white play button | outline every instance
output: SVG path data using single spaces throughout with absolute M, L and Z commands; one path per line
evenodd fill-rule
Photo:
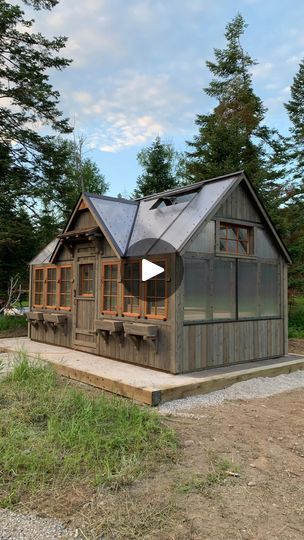
M 158 275 L 163 272 L 164 272 L 164 268 L 152 262 L 145 259 L 142 259 L 142 280 L 143 282 L 148 280 Z

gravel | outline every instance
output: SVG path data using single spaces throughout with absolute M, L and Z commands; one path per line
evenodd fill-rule
M 188 411 L 192 409 L 200 407 L 217 406 L 221 404 L 225 401 L 236 400 L 248 400 L 256 398 L 262 398 L 270 396 L 295 389 L 304 388 L 304 371 L 297 371 L 286 375 L 282 374 L 275 377 L 261 377 L 252 379 L 234 384 L 222 390 L 215 391 L 208 394 L 204 394 L 192 397 L 185 398 L 169 402 L 159 406 L 159 412 L 163 414 L 174 414 L 180 411 Z
M 44 518 L 40 518 L 33 515 L 27 515 L 17 514 L 5 509 L 0 511 L 0 540 L 66 540 L 78 537 L 77 532 L 66 529 L 61 522 L 54 519 Z

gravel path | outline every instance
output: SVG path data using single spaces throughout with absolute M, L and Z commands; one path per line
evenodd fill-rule
M 80 538 L 75 531 L 68 530 L 58 521 L 54 519 L 49 519 L 41 518 L 31 515 L 23 515 L 14 513 L 5 509 L 0 511 L 0 540 L 68 540 L 76 537 Z
M 275 377 L 261 377 L 234 384 L 222 390 L 169 402 L 159 406 L 159 412 L 163 414 L 173 414 L 184 411 L 188 411 L 195 408 L 210 406 L 216 406 L 221 404 L 227 400 L 236 400 L 240 399 L 245 400 L 268 397 L 276 394 L 301 388 L 304 388 L 304 371 L 297 371 L 287 375 L 282 374 Z

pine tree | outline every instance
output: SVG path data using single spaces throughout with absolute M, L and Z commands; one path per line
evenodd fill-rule
M 288 103 L 284 104 L 288 113 L 291 124 L 290 133 L 288 158 L 291 165 L 291 170 L 290 172 L 295 183 L 299 186 L 303 197 L 304 195 L 304 58 L 299 65 L 299 69 L 293 80 L 291 87 L 291 97 Z
M 69 216 L 81 192 L 89 192 L 97 194 L 104 194 L 107 190 L 109 186 L 100 170 L 95 162 L 88 157 L 84 157 L 84 146 L 85 140 L 81 137 L 73 141 L 65 140 L 59 137 L 54 139 L 51 147 L 47 146 L 45 151 L 42 155 L 41 167 L 42 173 L 42 186 L 43 186 L 41 198 L 44 204 L 44 219 L 46 219 L 47 209 L 50 213 L 49 218 L 52 222 L 53 216 L 57 216 L 57 225 L 63 224 Z
M 279 140 L 274 132 L 262 124 L 266 110 L 261 100 L 253 91 L 251 68 L 257 63 L 242 49 L 241 38 L 247 26 L 242 16 L 238 14 L 226 27 L 225 36 L 228 45 L 223 49 L 214 49 L 215 60 L 205 62 L 214 77 L 208 87 L 204 89 L 207 95 L 216 100 L 217 104 L 211 113 L 198 115 L 196 121 L 199 131 L 192 142 L 188 142 L 190 149 L 187 153 L 188 159 L 187 168 L 191 181 L 198 181 L 239 170 L 245 170 L 251 180 L 262 196 L 269 210 L 275 210 L 280 200 L 281 188 L 276 181 L 282 173 L 272 164 L 279 145 Z
M 137 159 L 140 165 L 145 171 L 138 177 L 136 187 L 134 193 L 135 198 L 146 196 L 155 193 L 167 190 L 176 187 L 179 183 L 176 172 L 178 165 L 178 154 L 174 149 L 172 145 L 167 143 L 163 143 L 158 135 L 150 146 L 142 149 L 137 155 Z
M 50 139 L 37 131 L 37 125 L 46 126 L 61 133 L 71 132 L 71 128 L 59 109 L 59 94 L 52 86 L 49 81 L 49 73 L 51 69 L 62 70 L 69 65 L 70 61 L 59 56 L 59 52 L 65 45 L 66 37 L 45 38 L 41 33 L 33 31 L 34 21 L 26 19 L 24 13 L 19 5 L 0 0 L 0 144 L 8 148 L 15 162 L 22 166 L 28 178 L 27 188 L 29 192 L 38 179 L 36 175 L 40 151 L 49 143 Z M 30 5 L 37 9 L 45 8 L 50 9 L 57 4 L 57 0 L 26 0 L 26 4 Z

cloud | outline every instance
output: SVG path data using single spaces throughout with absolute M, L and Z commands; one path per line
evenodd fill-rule
M 273 69 L 273 63 L 269 62 L 264 62 L 266 63 L 260 63 L 252 67 L 251 70 L 253 77 L 258 78 L 263 78 L 268 77 L 271 72 Z
M 70 106 L 74 105 L 77 110 L 78 123 L 82 126 L 91 124 L 90 135 L 91 144 L 95 147 L 107 152 L 116 152 L 127 147 L 140 145 L 157 135 L 162 135 L 168 132 L 182 132 L 185 124 L 189 122 L 189 111 L 186 109 L 192 105 L 192 99 L 181 91 L 177 90 L 167 74 L 150 75 L 136 72 L 132 70 L 126 70 L 120 77 L 105 79 L 102 88 L 91 93 L 87 90 L 72 92 Z
M 161 124 L 156 122 L 152 117 L 146 116 L 140 116 L 130 121 L 127 115 L 120 113 L 112 114 L 107 118 L 108 122 L 108 126 L 103 129 L 96 130 L 90 137 L 90 144 L 91 148 L 97 148 L 102 151 L 107 152 L 116 152 L 125 148 L 144 144 L 148 139 L 164 133 L 164 126 Z

